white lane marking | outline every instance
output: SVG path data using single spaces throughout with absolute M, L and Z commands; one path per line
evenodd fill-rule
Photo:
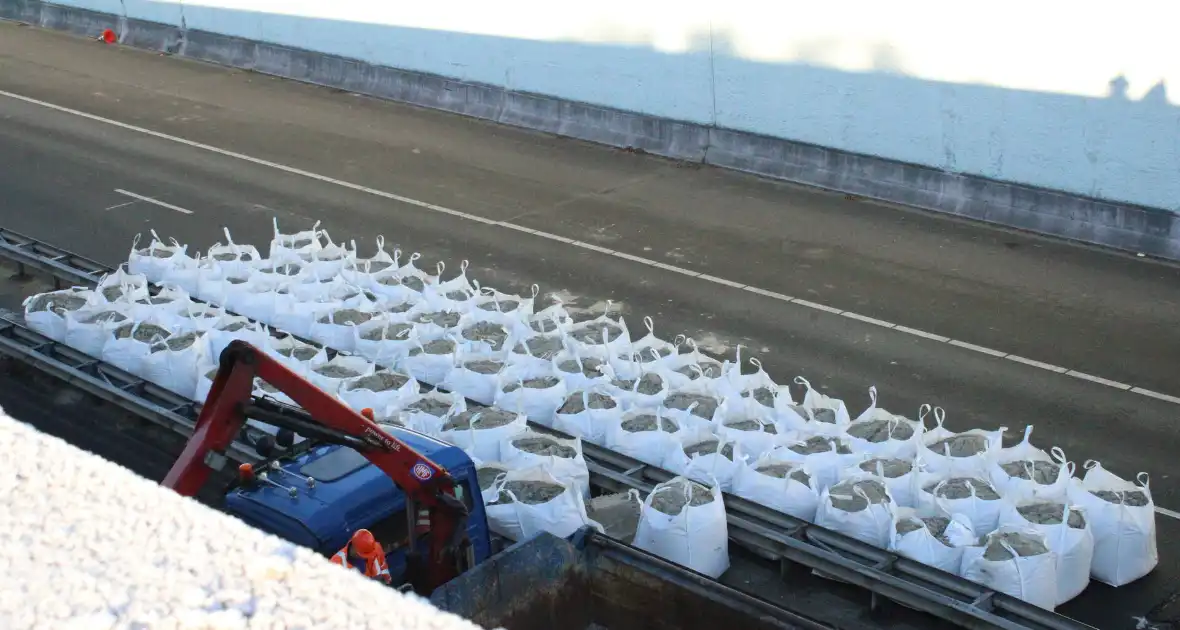
M 1133 387 L 1130 391 L 1139 394 L 1164 401 L 1180 405 L 1180 397 L 1173 396 L 1138 387 Z
M 149 203 L 186 214 L 193 214 L 193 212 L 184 208 L 167 203 L 148 197 L 120 189 L 114 189 L 114 192 L 142 201 Z
M 110 206 L 104 209 L 104 211 L 107 211 L 127 206 L 137 203 L 137 201 L 132 201 Z
M 1012 354 L 1009 354 L 1004 357 L 1005 359 L 1021 363 L 1046 370 L 1059 373 L 1065 373 L 1069 371 L 1065 368 L 1061 367 Z
M 1132 386 L 1116 381 L 1111 380 L 1080 372 L 1073 370 L 1071 370 L 1066 373 L 1070 376 L 1119 389 L 1126 390 L 1132 389 Z
M 1157 505 L 1154 509 L 1156 513 L 1175 519 L 1180 520 L 1180 513 L 1166 508 L 1161 507 Z
M 999 358 L 1006 357 L 1007 353 L 982 346 L 958 340 L 952 339 L 948 341 L 948 344 L 971 350 Z
M 848 311 L 844 311 L 840 315 L 853 319 L 878 326 L 891 329 L 896 327 L 896 325 L 886 321 L 866 316 L 861 315 Z
M 947 337 L 899 325 L 895 325 L 894 330 L 921 337 L 945 343 L 947 343 L 952 340 L 948 337 Z
M 502 221 L 495 221 L 442 206 L 342 180 L 182 138 L 6 91 L 0 90 L 2 96 L 164 140 L 345 188 L 410 205 L 486 224 L 491 224 L 615 256 L 693 277 L 705 276 L 708 280 L 723 280 L 694 271 L 631 255 L 623 256 L 618 252 L 553 234 Z M 1117 382 L 1071 370 L 1059 372 L 1057 366 L 1029 360 L 1012 360 L 1033 367 L 1045 369 L 1078 379 L 1114 387 L 1155 399 L 1180 405 L 1180 398 L 1136 387 L 1126 386 Z M 725 280 L 725 284 L 768 297 L 833 314 L 875 323 L 880 321 L 832 307 Z M 893 324 L 892 329 L 916 336 L 948 344 L 1000 358 L 1009 357 L 1007 353 L 927 332 Z

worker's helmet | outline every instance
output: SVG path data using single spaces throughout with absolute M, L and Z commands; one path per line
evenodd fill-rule
M 360 529 L 353 534 L 351 541 L 353 550 L 360 556 L 367 559 L 376 556 L 379 550 L 376 540 L 370 531 L 366 529 Z

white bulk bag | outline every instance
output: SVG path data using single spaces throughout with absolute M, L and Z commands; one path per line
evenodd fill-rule
M 794 403 L 788 387 L 776 384 L 763 369 L 761 362 L 756 358 L 750 358 L 749 362 L 758 369 L 754 374 L 741 374 L 740 360 L 732 365 L 728 371 L 722 387 L 730 392 L 727 397 L 730 416 L 757 417 L 770 422 L 778 423 L 780 419 L 780 407 Z M 801 427 L 788 424 L 786 428 L 796 429 Z
M 268 257 L 273 259 L 284 256 L 299 256 L 321 248 L 319 224 L 317 220 L 310 230 L 304 230 L 288 234 L 280 233 L 276 217 L 273 221 L 274 229 L 274 235 L 270 243 Z
M 260 252 L 252 245 L 241 245 L 234 242 L 228 228 L 224 228 L 227 244 L 216 243 L 206 253 L 207 264 L 228 275 L 242 277 L 247 277 L 254 266 L 258 264 L 262 259 Z
M 708 485 L 718 484 L 722 490 L 729 490 L 734 475 L 743 459 L 743 455 L 740 444 L 725 439 L 705 428 L 698 428 L 681 431 L 677 434 L 675 443 L 671 445 L 663 462 L 663 467 L 674 474 L 681 475 Z
M 338 305 L 322 308 L 314 312 L 308 335 L 311 340 L 339 351 L 351 353 L 355 351 L 356 326 L 367 323 L 378 316 L 378 311 L 375 306 L 369 305 L 346 306 L 342 303 Z
M 167 338 L 173 333 L 166 323 L 153 318 L 145 320 L 125 322 L 111 330 L 102 350 L 102 360 L 141 378 L 146 378 L 144 371 L 144 360 L 150 352 L 151 345 Z
M 564 382 L 567 390 L 572 391 L 603 385 L 609 382 L 609 376 L 603 371 L 603 367 L 606 363 L 601 352 L 596 353 L 589 353 L 584 349 L 572 347 L 569 351 L 560 352 L 553 357 L 552 363 Z
M 161 283 L 174 268 L 195 267 L 195 261 L 187 255 L 187 246 L 179 244 L 173 237 L 170 245 L 165 245 L 153 228 L 150 232 L 153 238 L 146 248 L 136 250 L 136 247 L 141 237 L 140 233 L 134 237 L 132 247 L 128 257 L 128 269 L 130 273 L 142 275 L 151 283 Z
M 917 493 L 917 509 L 924 515 L 943 513 L 950 514 L 962 514 L 969 518 L 976 534 L 983 535 L 995 530 L 998 525 L 999 517 L 1007 502 L 983 475 L 955 475 L 936 479 L 925 479 Z
M 958 433 L 950 431 L 944 427 L 945 413 L 943 409 L 936 407 L 934 411 L 936 427 L 925 432 L 918 446 L 918 455 L 929 471 L 937 473 L 953 474 L 987 474 L 990 465 L 1002 446 L 1002 439 L 1006 426 L 994 431 L 974 429 Z
M 897 507 L 884 483 L 873 475 L 867 474 L 848 478 L 822 491 L 814 523 L 877 547 L 886 548 L 890 540 L 895 512 Z
M 627 350 L 631 342 L 629 333 L 625 321 L 621 316 L 617 319 L 610 318 L 611 302 L 607 306 L 602 315 L 573 325 L 569 330 L 570 340 L 582 355 L 600 352 L 605 358 L 616 352 Z
M 303 374 L 310 368 L 324 363 L 329 359 L 324 349 L 303 342 L 289 335 L 279 338 L 272 337 L 267 333 L 264 339 L 266 343 L 262 350 L 279 360 L 298 373 Z
M 448 374 L 453 370 L 458 354 L 459 345 L 454 339 L 449 337 L 433 339 L 424 343 L 418 336 L 416 328 L 411 334 L 415 342 L 415 346 L 410 348 L 400 367 L 406 371 L 421 383 L 434 387 L 442 386 Z
M 128 274 L 120 267 L 113 272 L 100 279 L 96 285 L 95 292 L 100 301 L 111 303 L 130 303 L 137 299 L 148 295 L 148 280 L 141 274 Z
M 219 367 L 216 363 L 207 362 L 197 367 L 196 374 L 196 382 L 195 391 L 189 395 L 194 401 L 204 403 L 206 400 Z
M 310 275 L 322 278 L 336 277 L 340 275 L 342 270 L 346 264 L 355 258 L 355 252 L 333 242 L 325 229 L 321 233 L 325 243 L 319 248 L 300 253 L 300 257 L 305 261 L 305 268 Z
M 1033 426 L 1029 424 L 1026 428 L 1023 440 L 1012 447 L 1000 449 L 988 466 L 989 476 L 994 486 L 1005 495 L 1035 496 L 1046 499 L 1066 497 L 1075 467 L 1073 463 L 1066 460 L 1064 453 L 1060 448 L 1053 447 L 1050 455 L 1031 444 L 1030 437 Z
M 209 361 L 207 344 L 202 331 L 177 331 L 165 339 L 150 346 L 149 352 L 142 360 L 142 374 L 145 379 L 170 391 L 187 397 L 193 395 L 196 389 L 200 366 Z
M 362 357 L 343 355 L 339 355 L 319 365 L 311 366 L 306 375 L 311 382 L 324 391 L 333 394 L 337 393 L 341 385 L 346 381 L 371 374 L 375 371 L 375 366 L 370 362 Z
M 472 305 L 472 311 L 481 313 L 490 320 L 518 323 L 527 327 L 526 319 L 532 315 L 536 298 L 539 293 L 539 286 L 534 283 L 531 287 L 531 295 L 527 298 L 516 295 L 507 294 L 490 287 L 480 287 L 477 283 L 473 282 L 479 292 Z
M 100 302 L 83 307 L 75 311 L 64 312 L 65 329 L 63 343 L 92 357 L 101 358 L 104 346 L 115 328 L 132 321 L 129 316 L 127 303 L 104 303 Z
M 757 415 L 750 416 L 743 418 L 734 416 L 730 413 L 730 417 L 720 420 L 716 425 L 714 429 L 717 434 L 727 440 L 736 442 L 741 445 L 743 453 L 752 458 L 757 457 L 776 448 L 784 437 L 779 432 L 779 428 L 776 424 Z
M 669 370 L 672 379 L 671 386 L 675 388 L 681 388 L 691 384 L 704 385 L 712 389 L 717 390 L 719 394 L 724 394 L 725 377 L 727 369 L 723 363 L 702 353 L 694 340 L 681 335 L 676 338 L 677 353 L 665 358 L 661 366 Z M 689 351 L 685 352 L 680 350 L 681 346 L 689 347 Z
M 571 391 L 554 415 L 552 428 L 599 445 L 604 444 L 606 428 L 613 419 L 619 417 L 623 410 L 619 404 L 604 387 L 599 386 L 587 389 Z
M 456 356 L 454 368 L 446 375 L 441 387 L 484 405 L 493 405 L 500 380 L 500 375 L 506 366 L 502 353 L 461 353 Z
M 379 365 L 386 366 L 398 366 L 412 349 L 419 345 L 419 340 L 414 335 L 414 324 L 403 321 L 396 316 L 384 314 L 364 323 L 351 328 L 354 335 L 353 348 L 356 353 Z
M 168 319 L 177 319 L 180 312 L 188 309 L 193 303 L 190 299 L 188 294 L 178 287 L 172 286 L 165 286 L 154 295 L 145 295 L 137 298 L 129 303 L 131 317 L 135 319 L 144 319 L 155 316 L 160 317 L 173 316 Z
M 500 462 L 486 462 L 474 457 L 472 459 L 477 471 L 477 476 L 481 491 L 481 497 L 484 504 L 495 501 L 499 494 L 498 486 L 505 474 L 512 469 Z
M 633 545 L 638 548 L 716 579 L 729 568 L 728 533 L 725 509 L 720 489 L 703 486 L 681 476 L 656 486 L 644 501 Z
M 680 444 L 678 437 L 682 427 L 673 420 L 664 416 L 664 409 L 636 409 L 632 408 L 608 421 L 606 427 L 603 446 L 611 450 L 654 466 L 662 466 L 667 455 L 672 449 Z
M 1000 517 L 1000 527 L 1007 526 L 1038 531 L 1044 536 L 1049 547 L 1056 555 L 1058 587 L 1057 606 L 1077 596 L 1088 586 L 1095 545 L 1093 533 L 1084 513 L 1080 508 L 1069 505 L 1066 499 L 1058 500 L 1027 496 L 1008 502 Z
M 520 326 L 513 327 L 511 323 L 486 317 L 485 313 L 472 311 L 464 315 L 456 328 L 460 342 L 466 352 L 479 353 L 501 353 L 506 356 L 511 346 L 516 340 L 514 332 L 518 334 L 522 331 Z
M 586 525 L 596 525 L 587 516 L 583 497 L 574 484 L 560 481 L 542 467 L 509 471 L 497 482 L 498 496 L 484 506 L 490 529 L 494 532 L 515 541 L 527 540 L 542 532 L 546 532 L 562 538 L 567 537 Z M 535 484 L 551 484 L 563 488 L 561 493 L 545 502 L 533 504 L 521 488 L 513 485 L 520 482 L 531 482 Z
M 181 289 L 190 295 L 208 302 L 218 303 L 203 296 L 201 292 L 201 279 L 216 273 L 211 261 L 205 257 L 197 257 L 190 266 L 171 268 L 159 284 L 173 286 Z
M 475 456 L 485 460 L 503 461 L 501 446 L 505 439 L 526 429 L 528 424 L 525 416 L 494 408 L 471 408 L 449 416 L 444 422 L 438 434 L 439 438 L 462 449 Z
M 898 507 L 890 533 L 888 549 L 903 556 L 952 574 L 958 574 L 961 568 L 964 547 L 974 544 L 976 537 L 968 518 L 962 515 L 930 515 L 923 517 L 911 508 Z
M 923 427 L 920 421 L 911 420 L 903 416 L 894 414 L 878 406 L 877 390 L 873 385 L 869 390 L 871 405 L 845 428 L 845 432 L 851 445 L 854 449 L 880 457 L 890 457 L 904 459 L 911 459 L 916 456 L 919 443 L 922 439 Z M 923 409 L 928 409 L 930 405 L 923 405 Z
M 560 481 L 573 483 L 586 498 L 590 497 L 590 476 L 583 453 L 581 440 L 577 438 L 565 439 L 526 429 L 505 439 L 500 448 L 503 463 L 513 468 L 523 469 L 540 466 L 547 470 Z
M 294 301 L 293 296 L 279 292 L 286 287 L 277 279 L 253 273 L 250 278 L 238 283 L 235 278 L 226 278 L 224 298 L 212 300 L 221 304 L 229 311 L 275 327 L 275 314 L 277 309 Z
M 822 435 L 842 435 L 851 422 L 848 410 L 843 400 L 830 397 L 815 390 L 804 377 L 799 376 L 794 379 L 796 384 L 802 385 L 807 389 L 801 406 L 809 412 L 811 417 L 805 430 L 812 433 Z
M 408 320 L 414 324 L 421 338 L 432 339 L 444 336 L 454 336 L 456 342 L 462 344 L 459 338 L 459 328 L 464 313 L 454 310 L 437 309 L 430 307 L 416 309 L 416 313 Z
M 1004 593 L 1045 609 L 1054 610 L 1058 594 L 1056 560 L 1043 535 L 1034 530 L 1005 527 L 988 534 L 980 546 L 964 547 L 961 576 L 998 592 Z
M 419 392 L 419 384 L 410 376 L 386 369 L 377 369 L 371 373 L 344 380 L 339 386 L 337 394 L 351 409 L 358 410 L 368 408 L 376 411 L 392 407 L 399 408 L 407 401 L 413 400 Z
M 628 380 L 633 379 L 643 372 L 659 367 L 669 357 L 675 356 L 678 351 L 677 347 L 671 343 L 654 335 L 654 324 L 651 317 L 645 316 L 643 320 L 649 334 L 636 341 L 631 342 L 626 348 L 613 352 L 610 358 L 610 364 L 617 377 Z
M 268 398 L 280 403 L 296 407 L 300 406 L 294 400 L 270 384 L 258 378 L 255 378 L 253 396 Z M 272 425 L 258 421 L 251 420 L 250 424 L 257 426 L 268 432 L 273 433 L 275 429 Z M 300 374 L 306 373 L 306 369 L 300 371 Z
M 206 334 L 206 339 L 209 349 L 209 360 L 216 362 L 226 347 L 234 340 L 243 340 L 260 349 L 266 349 L 270 338 L 266 331 L 257 324 L 242 316 L 227 314 L 221 317 L 208 328 Z
M 567 392 L 563 382 L 549 362 L 535 365 L 509 365 L 500 375 L 494 402 L 497 407 L 525 414 L 530 421 L 553 427 L 555 411 L 563 404 Z
M 224 307 L 234 311 L 231 297 L 231 293 L 239 289 L 241 285 L 249 283 L 252 275 L 250 270 L 246 270 L 231 272 L 207 265 L 207 260 L 197 266 L 196 277 L 196 288 L 190 292 L 201 299 Z M 191 283 L 181 283 L 181 286 L 191 286 Z
M 454 278 L 444 281 L 440 278 L 445 269 L 445 263 L 440 261 L 437 265 L 437 275 L 441 280 L 435 284 L 428 285 L 423 292 L 423 298 L 434 308 L 440 310 L 451 310 L 462 313 L 466 313 L 474 308 L 478 295 L 478 291 L 467 278 L 466 273 L 469 263 L 466 259 L 460 262 L 460 273 Z
M 838 481 L 842 470 L 859 460 L 861 456 L 852 451 L 847 442 L 838 437 L 821 435 L 814 436 L 804 434 L 793 433 L 782 436 L 782 445 L 773 451 L 788 461 L 807 463 L 816 481 L 816 486 L 821 492 Z
M 340 303 L 335 301 L 325 302 L 290 300 L 279 298 L 275 303 L 275 309 L 270 318 L 266 320 L 268 325 L 298 337 L 311 338 L 311 327 L 316 318 L 318 313 L 325 312 L 340 307 Z
M 600 381 L 604 379 L 603 367 L 600 358 L 591 359 L 590 375 L 583 374 L 578 355 L 567 350 L 564 331 L 544 334 L 535 333 L 530 330 L 520 330 L 514 332 L 506 346 L 510 348 L 509 361 L 514 365 L 543 365 L 555 367 L 554 361 L 560 357 L 563 362 L 571 362 L 561 374 L 563 378 L 570 378 L 576 388 L 583 378 Z
M 807 521 L 814 521 L 819 499 L 819 492 L 815 479 L 807 464 L 791 461 L 780 452 L 766 452 L 753 461 L 747 461 L 737 466 L 731 485 L 731 492 L 738 496 Z
M 79 287 L 72 287 L 66 289 L 33 295 L 23 301 L 25 323 L 33 330 L 55 341 L 64 342 L 66 334 L 66 312 L 75 312 L 98 301 L 95 293 L 91 290 Z
M 413 264 L 422 256 L 417 253 L 413 253 L 406 264 L 399 267 L 392 267 L 380 272 L 371 273 L 373 283 L 371 287 L 374 292 L 384 296 L 391 301 L 423 301 L 423 290 L 435 280 Z M 395 262 L 400 259 L 400 251 L 395 251 L 394 256 Z
M 366 288 L 372 288 L 372 275 L 390 268 L 396 268 L 396 261 L 384 248 L 385 238 L 380 234 L 376 237 L 377 251 L 371 258 L 356 258 L 355 253 L 358 249 L 354 240 L 351 244 L 351 248 L 354 253 L 352 258 L 346 260 L 340 272 L 345 281 Z
M 722 396 L 717 393 L 713 384 L 703 379 L 682 386 L 673 388 L 665 397 L 662 403 L 667 415 L 676 420 L 683 428 L 702 427 L 711 428 L 727 416 L 728 405 Z
M 530 329 L 537 333 L 546 334 L 561 331 L 567 331 L 572 325 L 572 319 L 560 300 L 555 297 L 551 296 L 555 303 L 529 316 L 527 322 Z
M 661 406 L 670 389 L 670 381 L 665 370 L 654 367 L 650 368 L 646 367 L 632 372 L 630 376 L 623 378 L 617 373 L 610 374 L 614 370 L 609 366 L 604 366 L 610 378 L 607 384 L 608 389 L 620 402 L 626 408 L 636 407 L 653 408 Z
M 432 390 L 427 392 L 408 396 L 401 404 L 401 416 L 405 424 L 413 430 L 432 436 L 437 437 L 447 419 L 466 410 L 466 402 L 462 397 L 446 392 Z
M 187 305 L 175 312 L 177 317 L 176 324 L 177 331 L 198 331 L 205 332 L 211 329 L 227 316 L 225 310 L 215 304 L 189 301 Z
M 1069 501 L 1082 508 L 1091 527 L 1095 541 L 1094 557 L 1091 566 L 1091 576 L 1098 581 L 1117 587 L 1131 582 L 1151 572 L 1158 563 L 1154 504 L 1149 487 L 1148 474 L 1140 473 L 1137 477 L 1138 485 L 1113 474 L 1096 461 L 1090 460 L 1085 463 L 1086 473 L 1082 479 L 1071 484 L 1068 495 Z
M 839 472 L 839 479 L 843 480 L 849 477 L 867 473 L 878 477 L 886 483 L 896 503 L 901 507 L 918 508 L 918 493 L 921 489 L 923 481 L 938 480 L 940 476 L 924 473 L 920 469 L 920 462 L 915 459 L 906 459 L 882 457 L 874 457 L 869 454 L 863 453 L 856 456 L 864 459 L 851 464 Z

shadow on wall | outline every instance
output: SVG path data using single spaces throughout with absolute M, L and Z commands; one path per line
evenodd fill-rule
M 684 53 L 657 52 L 652 33 L 595 31 L 598 38 L 629 43 L 592 43 L 531 40 L 143 0 L 72 0 L 72 5 L 216 33 L 317 51 L 383 65 L 700 124 L 728 128 L 994 179 L 1065 191 L 1091 197 L 1180 211 L 1180 108 L 1170 104 L 1162 81 L 1138 102 L 1127 98 L 1127 79 L 1112 76 L 1109 95 L 1103 98 L 1010 89 L 986 85 L 940 82 L 904 75 L 887 45 L 877 49 L 870 72 L 851 72 L 803 63 L 769 63 L 740 58 L 733 33 L 705 28 L 689 34 Z M 803 58 L 824 59 L 822 40 L 801 51 Z

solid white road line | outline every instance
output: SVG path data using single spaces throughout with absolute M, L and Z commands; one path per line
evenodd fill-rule
M 149 203 L 186 214 L 193 214 L 193 212 L 184 208 L 170 204 L 148 197 L 120 189 L 114 189 L 114 192 L 142 201 Z
M 883 321 L 872 317 L 750 286 L 730 280 L 679 267 L 507 222 L 494 220 L 423 201 L 353 183 L 171 135 L 6 91 L 0 90 L 0 96 L 5 97 L 209 152 L 413 206 L 485 224 L 493 225 L 522 232 L 604 254 L 764 296 L 773 299 L 852 319 L 991 356 L 1148 397 L 1180 406 L 1180 398 L 1007 353 L 967 342 Z M 143 200 L 189 214 L 190 211 L 124 191 L 117 191 Z

